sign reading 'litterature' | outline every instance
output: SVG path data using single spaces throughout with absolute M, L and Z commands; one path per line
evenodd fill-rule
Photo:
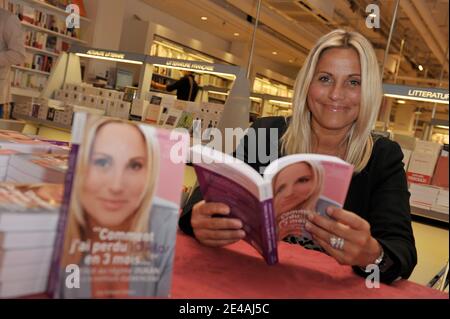
M 392 84 L 383 84 L 384 95 L 389 97 L 393 97 L 407 99 L 431 102 L 449 104 L 449 91 L 444 89 L 434 88 L 423 88 Z

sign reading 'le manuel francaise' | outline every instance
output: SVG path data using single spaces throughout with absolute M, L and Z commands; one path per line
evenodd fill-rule
M 444 89 L 434 88 L 425 88 L 406 86 L 402 85 L 388 84 L 383 84 L 384 95 L 391 97 L 409 99 L 440 103 L 449 104 L 449 91 Z
M 165 64 L 168 66 L 171 66 L 181 68 L 185 68 L 195 70 L 208 71 L 213 72 L 214 70 L 214 66 L 210 65 L 200 64 L 192 62 L 168 60 Z

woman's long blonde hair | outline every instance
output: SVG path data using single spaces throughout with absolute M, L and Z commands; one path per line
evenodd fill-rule
M 357 174 L 366 166 L 372 151 L 373 143 L 371 132 L 377 117 L 382 98 L 382 84 L 379 67 L 374 49 L 368 40 L 360 34 L 339 29 L 331 32 L 320 38 L 307 57 L 304 65 L 298 74 L 295 84 L 293 100 L 293 113 L 289 126 L 281 139 L 283 151 L 286 155 L 300 153 L 312 153 L 311 113 L 307 105 L 307 97 L 309 89 L 318 61 L 325 50 L 333 48 L 353 48 L 359 53 L 361 72 L 361 98 L 359 114 L 348 133 L 346 153 L 344 160 L 354 165 L 354 169 Z
M 153 198 L 156 188 L 160 162 L 159 155 L 159 148 L 150 132 L 138 126 L 122 120 L 100 117 L 88 117 L 84 137 L 78 153 L 74 181 L 72 188 L 67 226 L 67 230 L 64 243 L 64 257 L 63 265 L 79 262 L 80 253 L 73 256 L 68 255 L 71 240 L 77 238 L 81 240 L 86 239 L 86 229 L 87 225 L 86 218 L 86 213 L 81 205 L 80 196 L 82 187 L 87 174 L 93 145 L 98 131 L 106 125 L 113 123 L 120 123 L 124 125 L 130 125 L 139 130 L 145 142 L 148 157 L 147 164 L 148 169 L 147 172 L 146 184 L 140 200 L 140 204 L 131 223 L 130 232 L 146 232 L 148 229 Z

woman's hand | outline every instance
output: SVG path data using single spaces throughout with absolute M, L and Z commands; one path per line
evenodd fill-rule
M 206 203 L 204 200 L 194 205 L 191 217 L 191 224 L 193 228 L 194 234 L 198 241 L 205 245 L 214 247 L 223 246 L 236 242 L 245 237 L 245 234 L 242 223 L 239 219 L 224 217 L 213 217 L 213 215 L 221 215 L 226 216 L 231 212 L 228 206 L 222 203 Z
M 370 227 L 369 223 L 354 213 L 335 207 L 328 207 L 327 213 L 332 219 L 327 218 L 316 214 L 308 214 L 308 221 L 304 227 L 312 234 L 314 240 L 341 264 L 346 265 L 365 267 L 375 261 L 381 254 L 381 246 L 376 239 L 371 236 Z M 344 239 L 343 249 L 334 248 L 330 245 L 332 236 Z

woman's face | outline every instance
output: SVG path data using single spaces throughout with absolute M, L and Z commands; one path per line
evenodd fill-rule
M 110 123 L 101 127 L 98 131 L 92 147 L 86 176 L 81 191 L 81 203 L 85 212 L 98 223 L 102 226 L 111 228 L 118 227 L 135 213 L 140 204 L 146 183 L 148 168 L 148 159 L 147 148 L 142 135 L 137 128 L 131 125 L 119 123 Z
M 300 162 L 288 166 L 278 173 L 273 186 L 274 194 L 274 201 L 275 211 L 277 214 L 291 210 L 296 208 L 306 200 L 308 199 L 312 192 L 314 187 L 314 174 L 309 164 Z
M 360 107 L 361 93 L 361 70 L 358 52 L 353 49 L 343 48 L 333 48 L 324 51 L 317 64 L 315 72 L 308 92 L 307 103 L 312 115 L 312 127 L 335 131 L 348 131 L 358 116 Z

